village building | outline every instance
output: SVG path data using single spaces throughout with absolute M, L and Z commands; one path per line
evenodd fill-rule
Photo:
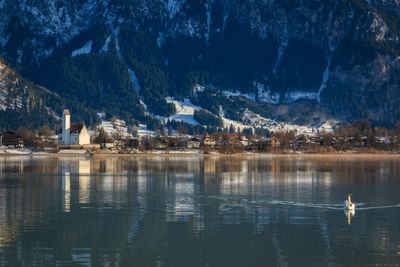
M 89 145 L 90 143 L 90 136 L 85 124 L 72 124 L 70 123 L 71 117 L 70 113 L 68 109 L 64 109 L 62 119 L 62 128 L 59 133 L 59 144 L 64 145 Z
M 210 136 L 207 132 L 206 135 L 204 137 L 202 141 L 203 141 L 203 146 L 208 147 L 206 146 L 210 147 L 214 147 L 216 145 L 216 141 L 210 137 Z
M 187 148 L 199 148 L 200 146 L 200 140 L 196 138 L 192 138 L 188 140 L 187 143 Z
M 240 138 L 240 143 L 243 147 L 247 147 L 249 146 L 249 142 L 248 138 L 244 135 L 243 134 Z
M 111 137 L 107 137 L 105 140 L 105 142 L 100 144 L 100 148 L 103 149 L 113 149 L 114 147 L 114 141 Z
M 15 132 L 13 131 L 7 131 L 1 135 L 0 138 L 0 142 L 2 146 L 6 146 L 11 147 L 20 148 L 24 147 L 24 142 L 22 137 Z
M 280 143 L 279 139 L 275 137 L 270 137 L 272 138 L 266 138 L 263 140 L 264 144 L 268 145 L 267 146 L 267 147 L 276 148 L 280 147 Z

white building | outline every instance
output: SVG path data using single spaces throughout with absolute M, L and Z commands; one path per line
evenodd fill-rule
M 68 109 L 64 109 L 62 119 L 62 128 L 59 133 L 59 144 L 68 145 L 85 145 L 90 144 L 90 136 L 86 127 L 85 124 L 73 124 L 71 125 L 70 121 L 71 117 L 70 113 Z

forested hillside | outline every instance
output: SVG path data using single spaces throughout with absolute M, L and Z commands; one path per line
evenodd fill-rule
M 95 111 L 105 111 L 108 117 L 115 116 L 125 119 L 130 124 L 152 121 L 160 117 L 168 117 L 176 113 L 176 107 L 167 100 L 167 96 L 179 100 L 187 99 L 206 110 L 196 115 L 203 125 L 207 112 L 245 123 L 243 113 L 248 110 L 266 118 L 300 124 L 321 123 L 328 118 L 346 121 L 369 119 L 375 125 L 393 127 L 400 118 L 400 42 L 400 5 L 396 0 L 381 1 L 351 0 L 263 1 L 215 0 L 203 1 L 185 0 L 95 1 L 87 0 L 73 1 L 36 1 L 7 1 L 0 4 L 1 55 L 11 62 L 24 76 L 56 93 L 78 112 L 86 108 L 92 110 L 81 115 L 89 125 L 94 123 Z M 203 92 L 194 92 L 199 85 L 205 88 Z

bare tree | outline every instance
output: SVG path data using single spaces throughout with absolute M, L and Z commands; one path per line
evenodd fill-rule
M 180 136 L 182 135 L 186 135 L 188 132 L 188 130 L 186 126 L 182 124 L 180 125 L 179 125 L 177 129 Z

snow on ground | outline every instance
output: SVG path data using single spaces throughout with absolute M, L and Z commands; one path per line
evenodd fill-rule
M 293 91 L 295 92 L 287 92 L 285 95 L 285 103 L 288 103 L 296 101 L 302 99 L 308 99 L 313 100 L 317 99 L 318 95 L 318 93 L 314 92 L 299 92 Z
M 62 149 L 57 153 L 62 154 L 83 154 L 87 153 L 87 151 L 82 149 L 82 150 L 66 149 Z
M 340 121 L 331 121 L 329 120 L 323 123 L 317 128 L 319 132 L 332 133 L 333 133 L 334 129 L 334 126 L 340 123 L 338 122 Z
M 318 102 L 320 102 L 320 98 L 322 91 L 326 88 L 327 82 L 328 82 L 330 73 L 329 70 L 331 62 L 331 58 L 330 60 L 329 56 L 327 60 L 328 62 L 327 66 L 323 74 L 323 79 L 320 87 L 317 94 L 317 98 Z
M 114 134 L 120 134 L 126 137 L 130 137 L 131 136 L 128 131 L 128 128 L 124 120 L 116 119 L 112 121 L 106 120 L 104 118 L 104 114 L 102 113 L 98 113 L 99 117 L 101 118 L 101 122 L 100 127 L 102 127 L 107 134 L 108 136 L 112 136 Z
M 139 124 L 139 126 L 137 132 L 137 133 L 139 137 L 146 136 L 155 136 L 158 134 L 155 132 L 147 129 L 147 125 L 145 124 Z
M 280 95 L 277 93 L 273 94 L 268 87 L 265 89 L 264 85 L 258 82 L 259 81 L 254 81 L 254 85 L 257 89 L 258 95 L 258 102 L 261 103 L 278 104 Z
M 280 64 L 281 59 L 284 51 L 288 45 L 288 41 L 286 40 L 284 41 L 283 41 L 280 45 L 278 49 L 278 56 L 273 69 L 273 72 L 275 75 Z
M 111 36 L 108 36 L 103 47 L 101 48 L 100 53 L 104 53 L 104 54 L 108 52 L 110 40 L 111 40 Z
M 32 150 L 24 148 L 10 148 L 2 147 L 2 149 L 0 149 L 0 154 L 31 154 L 32 152 Z
M 88 43 L 87 43 L 82 47 L 78 49 L 73 50 L 71 55 L 72 57 L 80 55 L 87 54 L 91 53 L 91 50 L 93 42 L 91 39 Z
M 157 45 L 160 49 L 161 48 L 165 40 L 164 39 L 163 33 L 161 32 L 159 32 L 157 39 Z
M 123 57 L 120 50 L 118 34 L 119 32 L 119 27 L 117 28 L 113 28 L 112 31 L 112 35 L 115 41 L 115 44 L 117 52 L 118 55 L 121 60 L 124 61 Z
M 168 103 L 173 103 L 175 106 L 176 110 L 176 114 L 173 115 L 168 117 L 161 117 L 159 116 L 157 117 L 165 122 L 168 120 L 171 120 L 180 121 L 194 125 L 198 125 L 199 123 L 195 120 L 193 116 L 195 110 L 201 110 L 202 108 L 198 106 L 193 105 L 190 101 L 190 100 L 185 98 L 184 101 L 178 101 L 171 97 L 167 97 L 167 99 L 166 99 Z
M 118 56 L 124 62 L 125 62 L 120 49 L 119 40 L 118 38 L 119 28 L 117 28 L 112 30 L 112 35 L 115 40 L 115 44 Z M 133 84 L 136 91 L 139 92 L 140 90 L 139 80 L 138 79 L 133 70 L 131 70 L 128 66 L 128 70 L 132 84 Z M 107 39 L 108 41 L 108 38 Z M 106 42 L 107 44 L 107 41 Z
M 223 24 L 222 29 L 223 33 L 225 30 L 228 17 L 227 13 L 225 16 L 224 14 L 223 20 Z
M 178 0 L 168 0 L 167 3 L 166 8 L 169 14 L 169 19 L 172 19 L 180 10 L 184 3 L 184 1 Z
M 222 93 L 224 96 L 229 97 L 233 96 L 236 97 L 238 96 L 246 98 L 254 102 L 255 102 L 255 95 L 252 93 L 248 94 L 239 92 L 240 91 L 231 91 L 223 90 Z
M 198 92 L 203 92 L 205 89 L 205 87 L 201 85 L 197 84 L 193 87 L 192 93 L 195 94 L 200 93 Z
M 235 128 L 236 132 L 239 128 L 241 132 L 244 128 L 254 128 L 250 126 L 237 121 L 231 120 L 225 117 L 222 117 L 223 125 L 224 128 L 228 128 L 229 129 L 231 125 Z
M 206 1 L 205 8 L 206 6 L 207 20 L 207 30 L 205 34 L 205 36 L 207 47 L 209 44 L 210 33 L 211 21 L 211 8 L 209 3 L 207 2 Z
M 337 122 L 326 121 L 320 126 L 315 127 L 284 123 L 280 123 L 268 118 L 263 117 L 251 111 L 246 109 L 243 115 L 243 122 L 232 120 L 226 117 L 224 112 L 221 107 L 219 116 L 220 115 L 223 122 L 223 127 L 229 129 L 231 125 L 237 130 L 240 129 L 241 131 L 246 128 L 257 128 L 262 127 L 269 130 L 271 132 L 286 131 L 294 131 L 298 135 L 315 135 L 317 131 L 332 132 L 333 130 L 333 125 L 337 124 Z M 168 96 L 167 102 L 172 103 L 176 106 L 177 113 L 169 117 L 162 117 L 158 116 L 158 118 L 164 121 L 171 120 L 180 121 L 195 125 L 199 124 L 193 117 L 194 111 L 202 109 L 201 107 L 193 105 L 188 99 L 184 99 L 184 101 L 178 101 Z
M 134 89 L 135 89 L 138 94 L 140 90 L 140 88 L 139 81 L 133 70 L 132 71 L 129 67 L 128 70 L 132 84 L 134 85 Z
M 269 119 L 261 116 L 251 111 L 247 110 L 244 113 L 243 118 L 245 122 L 253 127 L 262 127 L 269 130 L 270 132 L 287 131 L 293 131 L 298 135 L 304 134 L 309 135 L 313 135 L 315 130 L 313 130 L 313 128 L 309 126 L 303 126 L 284 123 L 279 123 L 274 120 Z

